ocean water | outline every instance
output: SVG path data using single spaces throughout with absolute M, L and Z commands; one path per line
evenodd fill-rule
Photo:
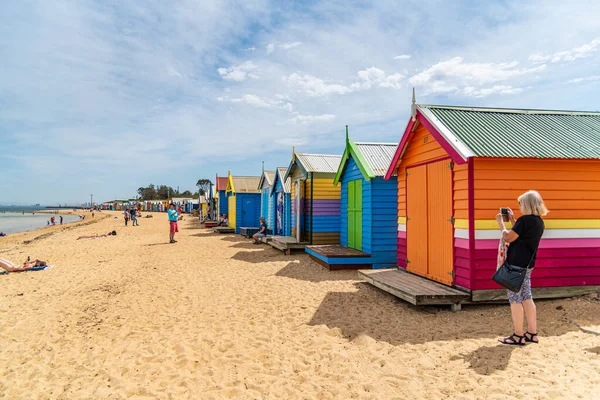
M 54 214 L 40 213 L 37 212 L 33 215 L 33 210 L 25 211 L 24 215 L 22 211 L 13 213 L 14 209 L 10 211 L 4 211 L 0 210 L 0 232 L 7 234 L 15 233 L 34 230 L 46 227 L 48 222 L 53 215 L 57 223 L 59 223 L 59 216 Z M 76 215 L 63 215 L 63 224 L 78 221 L 79 217 Z

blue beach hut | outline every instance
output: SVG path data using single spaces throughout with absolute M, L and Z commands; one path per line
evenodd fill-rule
M 345 150 L 334 181 L 334 185 L 341 185 L 340 228 L 340 245 L 308 246 L 305 251 L 316 261 L 330 269 L 359 269 L 371 267 L 375 269 L 397 267 L 397 176 L 387 181 L 384 177 L 397 149 L 397 143 L 359 143 L 350 141 L 347 136 Z
M 258 227 L 261 209 L 261 193 L 257 187 L 261 177 L 243 176 L 231 176 L 229 173 L 226 193 L 227 191 L 228 211 L 228 219 L 229 227 L 235 228 L 236 233 L 240 233 L 240 228 L 245 227 Z
M 217 173 L 216 178 L 216 197 L 218 210 L 218 214 L 224 214 L 222 215 L 228 214 L 228 206 L 227 191 L 228 177 L 219 177 Z
M 275 210 L 274 201 L 275 200 L 271 195 L 274 179 L 276 172 L 274 171 L 263 171 L 262 175 L 259 182 L 259 187 L 258 187 L 261 192 L 261 216 L 265 218 L 268 226 L 268 231 L 273 231 L 274 221 L 274 214 Z
M 287 171 L 287 167 L 279 167 L 274 175 L 274 179 L 270 194 L 273 201 L 273 219 L 274 221 L 272 226 L 274 235 L 287 237 L 291 236 L 291 182 L 290 178 L 285 179 Z

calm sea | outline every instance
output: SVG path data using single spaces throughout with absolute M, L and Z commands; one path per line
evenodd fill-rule
M 9 208 L 0 208 L 0 232 L 7 234 L 15 233 L 34 230 L 46 227 L 51 217 L 54 216 L 57 223 L 59 222 L 59 216 L 45 213 L 32 213 L 40 207 L 20 207 L 18 212 L 15 212 L 15 208 L 11 207 Z M 76 215 L 63 215 L 63 224 L 78 221 L 79 217 Z

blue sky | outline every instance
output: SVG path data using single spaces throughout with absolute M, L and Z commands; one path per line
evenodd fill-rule
M 97 201 L 135 196 L 137 188 L 153 183 L 193 190 L 196 179 L 228 174 L 260 175 L 262 160 L 268 169 L 288 165 L 293 145 L 300 152 L 342 153 L 345 124 L 349 125 L 352 140 L 397 142 L 410 114 L 411 87 L 416 87 L 418 103 L 557 109 L 598 110 L 600 83 L 600 1 L 514 1 L 260 1 L 44 1 L 0 2 L 0 203 L 82 203 L 93 193 Z

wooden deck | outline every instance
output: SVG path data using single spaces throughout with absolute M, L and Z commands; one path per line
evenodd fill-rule
M 470 293 L 458 290 L 435 282 L 399 269 L 388 269 L 384 270 L 360 270 L 358 275 L 369 283 L 387 292 L 414 305 L 450 305 L 454 311 L 460 310 L 461 304 L 471 302 L 471 297 Z
M 235 233 L 235 228 L 227 227 L 214 227 L 213 230 L 213 232 L 223 234 Z
M 253 236 L 254 234 L 258 232 L 260 228 L 258 227 L 240 227 L 240 234 L 249 238 Z
M 330 270 L 338 270 L 351 269 L 358 270 L 367 268 L 371 266 L 371 255 L 354 249 L 342 246 L 338 244 L 339 245 L 311 245 L 306 247 L 306 252 L 310 255 L 311 259 Z
M 217 227 L 218 223 L 219 222 L 213 221 L 205 221 L 204 224 L 205 228 L 212 228 Z
M 290 255 L 292 250 L 300 250 L 304 251 L 305 247 L 306 247 L 307 243 L 303 242 L 298 242 L 295 237 L 283 236 L 271 236 L 269 241 L 267 240 L 268 244 L 277 249 L 283 251 L 286 255 Z

